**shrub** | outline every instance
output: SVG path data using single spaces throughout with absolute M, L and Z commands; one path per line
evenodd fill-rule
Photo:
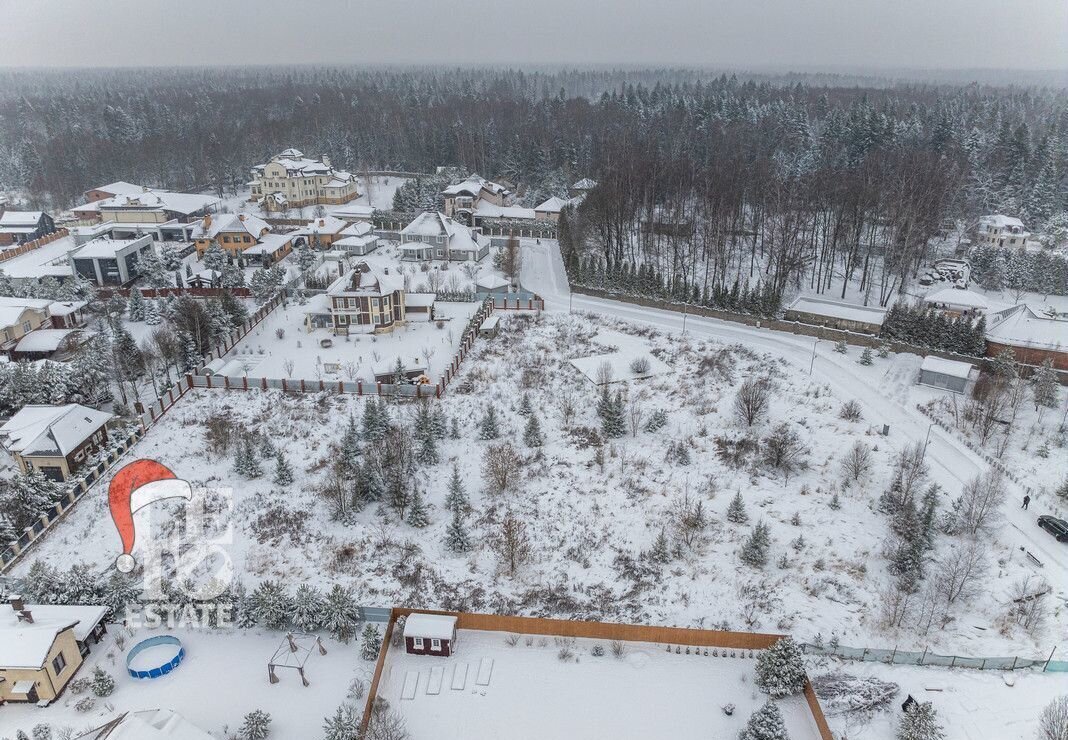
M 98 697 L 105 697 L 109 696 L 114 692 L 115 686 L 114 678 L 100 667 L 96 667 L 93 672 L 91 683 L 91 689 L 93 694 Z
M 651 364 L 648 357 L 639 357 L 632 360 L 629 367 L 631 372 L 636 375 L 645 375 L 649 373 L 651 368 Z
M 801 693 L 807 680 L 804 667 L 801 649 L 791 637 L 787 636 L 780 639 L 769 648 L 762 652 L 757 662 L 756 673 L 756 684 L 760 689 L 775 699 Z
M 839 412 L 839 417 L 845 420 L 852 421 L 859 421 L 862 417 L 862 411 L 859 403 L 855 400 L 849 400 L 842 405 Z
M 592 655 L 596 657 L 600 657 L 604 656 L 605 652 L 604 647 L 600 644 L 595 644 L 591 650 Z

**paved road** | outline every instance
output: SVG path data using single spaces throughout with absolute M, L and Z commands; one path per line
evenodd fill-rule
M 781 355 L 807 373 L 813 358 L 813 339 L 719 320 L 650 308 L 606 299 L 570 293 L 562 260 L 555 242 L 536 244 L 533 240 L 523 243 L 522 286 L 541 294 L 548 310 L 593 312 L 676 331 L 733 342 Z M 926 437 L 930 429 L 927 460 L 940 471 L 936 478 L 958 484 L 958 490 L 946 490 L 954 497 L 963 483 L 988 468 L 987 463 L 959 441 L 936 426 L 917 410 L 888 397 L 873 385 L 869 374 L 861 374 L 856 362 L 834 352 L 832 342 L 821 342 L 816 345 L 812 377 L 837 389 L 840 396 L 856 398 L 865 409 L 865 418 L 891 425 L 890 443 L 897 449 Z M 1068 549 L 1038 528 L 1034 518 L 1041 512 L 1020 510 L 1019 502 L 1023 494 L 1016 485 L 1006 481 L 1012 489 L 1003 513 L 1008 526 L 1002 530 L 1000 539 L 1013 548 L 1013 557 L 1026 563 L 1026 557 L 1021 548 L 1026 548 L 1044 563 L 1044 567 L 1035 570 L 1048 580 L 1059 597 L 1068 600 Z

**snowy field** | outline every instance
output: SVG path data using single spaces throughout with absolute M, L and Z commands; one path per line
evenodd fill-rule
M 753 685 L 755 659 L 667 653 L 663 645 L 628 642 L 622 659 L 612 656 L 607 640 L 577 639 L 571 649 L 575 657 L 567 661 L 557 658 L 561 646 L 552 637 L 530 636 L 511 646 L 506 633 L 460 630 L 455 655 L 449 658 L 409 655 L 402 648 L 390 649 L 378 693 L 402 716 L 413 739 L 459 740 L 501 738 L 513 740 L 540 740 L 602 737 L 623 740 L 669 737 L 678 740 L 736 737 L 767 697 Z M 803 696 L 778 701 L 791 740 L 818 740 L 820 735 Z M 735 704 L 733 716 L 726 716 L 720 707 Z M 605 652 L 601 657 L 590 652 L 598 643 Z
M 602 368 L 608 369 L 608 382 L 643 379 L 671 372 L 671 367 L 650 353 L 651 346 L 642 338 L 617 332 L 604 332 L 593 337 L 593 342 L 613 346 L 613 351 L 574 359 L 570 363 L 594 384 L 606 382 L 601 378 Z M 632 364 L 636 361 L 647 362 L 648 369 L 635 369 Z
M 305 313 L 310 307 L 291 300 L 287 305 L 278 307 L 227 354 L 224 360 L 239 359 L 248 377 L 279 379 L 286 378 L 310 380 L 320 379 L 373 382 L 375 370 L 391 370 L 399 357 L 407 367 L 427 365 L 429 355 L 429 376 L 436 381 L 443 373 L 457 351 L 467 322 L 480 306 L 477 302 L 457 303 L 439 302 L 435 304 L 436 314 L 444 319 L 444 328 L 437 328 L 437 322 L 417 320 L 385 333 L 336 336 L 328 329 L 305 330 Z M 326 338 L 332 342 L 332 347 L 321 347 L 320 342 Z M 286 360 L 293 361 L 292 372 L 287 372 Z M 283 329 L 283 337 L 279 338 L 276 332 Z
M 240 727 L 245 714 L 258 708 L 272 714 L 271 738 L 316 738 L 324 717 L 333 713 L 346 698 L 350 683 L 357 677 L 366 683 L 373 671 L 373 664 L 362 660 L 356 643 L 346 645 L 324 636 L 325 657 L 315 652 L 308 658 L 305 671 L 311 685 L 304 688 L 296 671 L 279 669 L 279 684 L 269 684 L 267 663 L 285 636 L 280 632 L 261 631 L 200 630 L 183 627 L 171 630 L 128 629 L 114 624 L 80 669 L 77 678 L 91 678 L 94 667 L 102 667 L 116 679 L 115 692 L 106 698 L 95 698 L 88 689 L 76 694 L 69 686 L 58 701 L 46 709 L 12 703 L 0 710 L 0 737 L 14 737 L 18 728 L 29 734 L 32 727 L 41 723 L 52 725 L 54 738 L 65 726 L 78 732 L 101 725 L 123 712 L 170 707 L 215 737 L 225 738 Z M 136 642 L 158 634 L 172 634 L 180 638 L 187 653 L 181 665 L 162 678 L 137 680 L 129 676 L 125 669 L 125 655 Z M 74 706 L 87 697 L 95 699 L 93 708 L 81 712 Z

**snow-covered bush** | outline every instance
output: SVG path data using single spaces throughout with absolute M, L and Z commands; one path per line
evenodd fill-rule
M 868 712 L 882 709 L 890 704 L 899 691 L 898 685 L 875 677 L 860 677 L 846 673 L 825 673 L 813 678 L 812 683 L 815 691 L 824 704 L 832 709 L 850 712 Z
M 375 625 L 369 623 L 365 627 L 361 636 L 362 642 L 362 650 L 361 654 L 364 660 L 371 661 L 376 661 L 382 646 L 382 636 Z
M 913 705 L 902 714 L 896 734 L 896 740 L 943 740 L 945 736 L 942 725 L 938 722 L 937 713 L 931 702 L 920 702 Z
M 110 674 L 98 666 L 94 669 L 92 677 L 91 686 L 92 693 L 96 696 L 101 698 L 109 696 L 115 691 L 115 680 Z
M 764 692 L 775 698 L 785 697 L 802 692 L 807 679 L 804 666 L 802 650 L 792 637 L 787 636 L 780 639 L 770 647 L 760 653 L 756 668 L 756 685 Z
M 768 701 L 751 716 L 745 728 L 739 736 L 739 740 L 789 740 L 784 720 L 780 710 L 774 703 Z

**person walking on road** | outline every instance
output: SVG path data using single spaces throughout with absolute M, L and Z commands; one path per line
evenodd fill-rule
M 1027 510 L 1029 507 L 1030 500 L 1030 496 L 1026 494 L 1023 498 L 1023 500 L 1022 509 Z

